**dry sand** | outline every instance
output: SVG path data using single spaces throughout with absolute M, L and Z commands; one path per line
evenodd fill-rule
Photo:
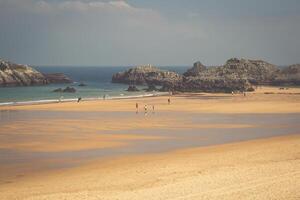
M 130 200 L 141 199 L 238 199 L 300 199 L 300 135 L 288 136 L 250 141 L 238 143 L 192 149 L 154 155 L 127 157 L 104 162 L 95 162 L 82 167 L 36 175 L 34 174 L 30 177 L 19 178 L 16 182 L 7 183 L 0 186 L 1 199 L 30 199 L 34 200 L 81 199 L 101 199 L 106 200 L 115 199 L 126 199 Z
M 168 199 L 300 199 L 300 139 L 300 135 L 296 135 L 230 144 L 165 153 L 155 155 L 127 156 L 102 162 L 96 161 L 76 168 L 32 173 L 23 177 L 23 174 L 10 181 L 0 180 L 0 199 Z M 118 146 L 127 145 L 136 140 L 159 140 L 164 138 L 149 135 L 123 134 L 118 135 L 102 133 L 106 131 L 114 131 L 131 130 L 137 128 L 149 129 L 158 128 L 190 129 L 217 126 L 221 128 L 239 128 L 248 127 L 248 124 L 195 124 L 186 122 L 176 114 L 168 119 L 153 118 L 143 119 L 124 118 L 120 119 L 106 118 L 100 125 L 98 120 L 44 120 L 14 122 L 0 126 L 0 148 L 19 151 L 56 152 L 83 150 L 98 148 L 113 148 Z M 35 105 L 13 106 L 1 106 L 0 110 L 19 110 L 74 111 L 86 112 L 93 111 L 113 112 L 124 111 L 135 112 L 135 103 L 139 102 L 141 111 L 144 104 L 155 105 L 156 112 L 215 113 L 300 113 L 300 88 L 291 88 L 287 90 L 280 90 L 274 87 L 258 88 L 255 93 L 247 93 L 246 97 L 241 94 L 179 94 L 171 97 L 171 105 L 167 105 L 167 97 L 97 101 L 88 101 L 79 103 L 59 103 Z M 3 175 L 14 170 L 6 167 L 0 166 L 0 171 Z

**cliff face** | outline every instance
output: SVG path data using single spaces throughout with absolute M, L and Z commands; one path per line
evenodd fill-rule
M 43 74 L 39 72 L 31 67 L 24 65 L 17 64 L 0 59 L 0 87 L 17 86 L 43 85 L 45 84 L 54 83 L 69 83 L 73 81 L 67 77 L 63 74 L 58 73 L 56 74 Z
M 16 64 L 0 59 L 0 86 L 23 86 L 36 85 L 40 85 L 47 84 L 48 82 L 44 75 L 32 68 L 26 65 L 22 65 Z

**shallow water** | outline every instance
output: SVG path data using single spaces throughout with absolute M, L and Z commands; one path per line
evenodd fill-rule
M 128 85 L 124 84 L 116 84 L 111 82 L 111 79 L 114 73 L 125 71 L 131 67 L 99 67 L 79 66 L 75 67 L 51 66 L 46 66 L 44 67 L 34 67 L 38 70 L 43 73 L 63 73 L 72 79 L 75 83 L 69 84 L 53 84 L 38 86 L 16 87 L 0 87 L 0 105 L 5 105 L 6 103 L 23 102 L 36 102 L 48 100 L 69 99 L 75 99 L 79 97 L 86 98 L 102 98 L 104 94 L 113 97 L 119 97 L 122 95 L 127 96 L 132 95 L 136 95 L 145 94 L 145 91 L 142 90 L 146 86 L 138 86 L 142 91 L 136 92 L 127 92 Z M 63 93 L 51 92 L 58 88 L 64 88 L 68 86 L 76 88 L 77 92 L 75 93 Z M 172 67 L 160 67 L 166 70 L 175 71 L 179 73 L 183 73 L 188 68 L 184 67 Z M 82 87 L 78 87 L 79 83 L 84 83 L 88 86 Z
M 168 139 L 156 140 L 140 140 L 132 142 L 129 146 L 114 148 L 99 149 L 75 151 L 53 152 L 28 152 L 4 149 L 0 149 L 0 165 L 5 166 L 15 165 L 13 166 L 21 166 L 30 163 L 38 170 L 47 169 L 68 167 L 80 164 L 84 161 L 114 156 L 118 156 L 130 154 L 151 153 L 163 152 L 181 148 L 186 148 L 213 145 L 275 136 L 293 134 L 299 134 L 300 126 L 299 127 L 300 118 L 300 114 L 215 114 L 176 112 L 162 112 L 150 113 L 146 116 L 142 113 L 137 114 L 133 112 L 78 112 L 44 111 L 0 111 L 0 127 L 13 122 L 20 122 L 45 119 L 48 120 L 54 119 L 99 120 L 107 118 L 118 121 L 118 119 L 129 118 L 133 120 L 140 118 L 148 119 L 155 118 L 162 120 L 174 117 L 175 116 L 193 124 L 230 124 L 237 125 L 246 124 L 250 127 L 240 128 L 218 128 L 218 126 L 206 128 L 178 128 L 174 129 L 172 126 L 163 128 L 139 129 L 116 131 L 105 131 L 105 133 L 114 134 L 137 134 L 168 137 Z M 2 137 L 6 137 L 2 129 Z

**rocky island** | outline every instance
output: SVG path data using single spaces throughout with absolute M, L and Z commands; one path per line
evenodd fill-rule
M 72 83 L 72 80 L 63 74 L 59 73 L 51 74 L 43 74 L 40 72 L 27 65 L 16 64 L 2 59 L 0 59 L 0 87 L 19 86 L 20 86 L 43 85 L 53 83 Z
M 124 72 L 120 72 L 116 74 L 113 75 L 112 80 L 113 83 L 120 83 L 142 85 L 162 85 L 166 83 L 173 82 L 174 84 L 178 82 L 182 81 L 182 76 L 174 72 L 162 70 L 156 67 L 150 65 L 146 65 L 144 66 L 140 66 L 133 68 L 130 69 Z
M 117 83 L 158 86 L 162 86 L 160 90 L 165 91 L 198 92 L 211 92 L 254 91 L 254 86 L 261 85 L 300 85 L 300 65 L 294 65 L 283 68 L 282 69 L 277 66 L 262 60 L 255 60 L 231 58 L 224 65 L 208 67 L 203 65 L 201 62 L 196 62 L 193 67 L 189 69 L 182 75 L 174 72 L 162 70 L 156 67 L 149 65 L 132 68 L 124 72 L 120 72 L 113 75 L 112 82 Z

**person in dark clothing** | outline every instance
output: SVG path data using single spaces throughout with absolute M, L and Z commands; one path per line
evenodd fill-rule
M 138 107 L 139 107 L 138 103 L 136 103 L 136 113 L 138 113 Z

